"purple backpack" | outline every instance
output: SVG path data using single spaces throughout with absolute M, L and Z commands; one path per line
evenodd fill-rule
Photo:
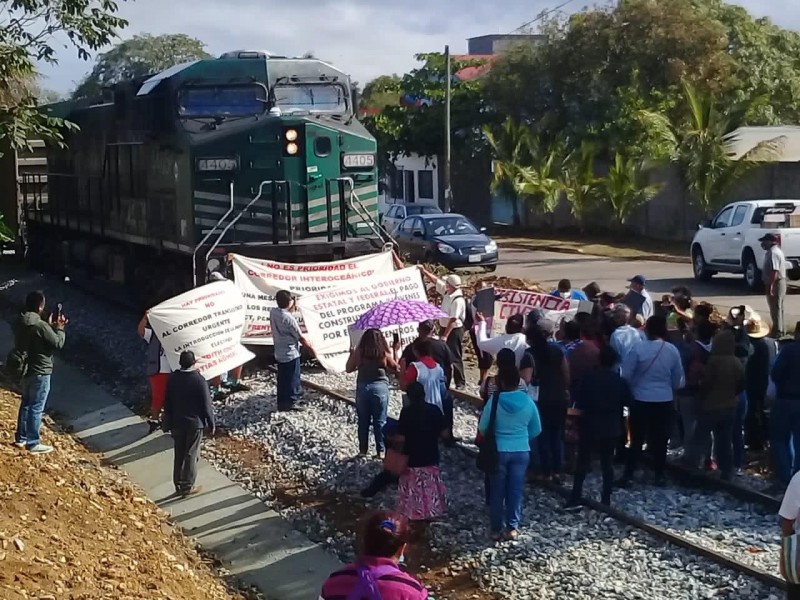
M 378 588 L 377 581 L 380 577 L 388 574 L 401 572 L 395 565 L 383 565 L 374 568 L 370 568 L 362 566 L 357 566 L 358 582 L 351 592 L 347 595 L 347 600 L 383 600 Z

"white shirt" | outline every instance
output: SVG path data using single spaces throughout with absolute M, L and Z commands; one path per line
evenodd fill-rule
M 511 334 L 504 334 L 490 339 L 487 334 L 486 321 L 479 321 L 476 335 L 478 347 L 482 352 L 488 353 L 495 357 L 502 350 L 507 348 L 515 352 L 516 362 L 518 368 L 528 346 L 527 340 L 525 334 L 521 333 Z
M 159 373 L 171 373 L 172 370 L 168 362 L 162 345 L 160 345 L 160 362 Z M 153 330 L 149 328 L 145 328 L 143 338 L 145 342 L 149 344 L 152 338 L 153 334 Z
M 440 326 L 445 327 L 449 326 L 450 319 L 456 318 L 454 327 L 459 328 L 463 327 L 465 316 L 466 318 L 466 302 L 460 289 L 455 290 L 452 294 L 447 294 L 447 284 L 442 280 L 437 280 L 436 287 L 437 291 L 443 298 L 441 308 L 450 317 L 438 319 Z
M 654 315 L 654 307 L 652 299 L 647 290 L 643 289 L 640 293 L 644 299 L 641 309 L 641 313 L 645 321 Z
M 787 488 L 779 510 L 779 516 L 788 520 L 794 521 L 794 529 L 796 533 L 800 531 L 800 471 L 792 477 L 792 478 Z

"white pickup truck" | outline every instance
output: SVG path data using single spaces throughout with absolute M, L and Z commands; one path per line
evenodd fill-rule
M 723 208 L 712 220 L 699 226 L 691 245 L 691 255 L 695 280 L 706 281 L 719 272 L 742 273 L 746 284 L 754 291 L 762 290 L 761 271 L 765 253 L 758 240 L 767 233 L 774 233 L 788 261 L 788 277 L 792 280 L 800 280 L 800 200 L 755 200 L 731 203 Z

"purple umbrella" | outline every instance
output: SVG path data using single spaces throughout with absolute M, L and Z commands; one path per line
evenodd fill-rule
M 353 329 L 362 331 L 373 328 L 380 329 L 395 326 L 400 326 L 411 323 L 447 317 L 446 313 L 439 308 L 427 302 L 416 300 L 393 300 L 377 305 L 362 315 L 353 325 Z

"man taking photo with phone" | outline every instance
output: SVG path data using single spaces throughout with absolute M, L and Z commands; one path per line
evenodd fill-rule
M 17 447 L 26 449 L 33 454 L 46 454 L 53 451 L 54 447 L 40 443 L 40 432 L 42 417 L 49 394 L 54 352 L 63 348 L 65 341 L 65 330 L 68 320 L 59 309 L 46 320 L 42 317 L 45 310 L 45 297 L 43 292 L 35 291 L 28 294 L 25 301 L 25 311 L 14 326 L 15 351 L 20 358 L 20 369 L 22 394 L 14 443 Z

